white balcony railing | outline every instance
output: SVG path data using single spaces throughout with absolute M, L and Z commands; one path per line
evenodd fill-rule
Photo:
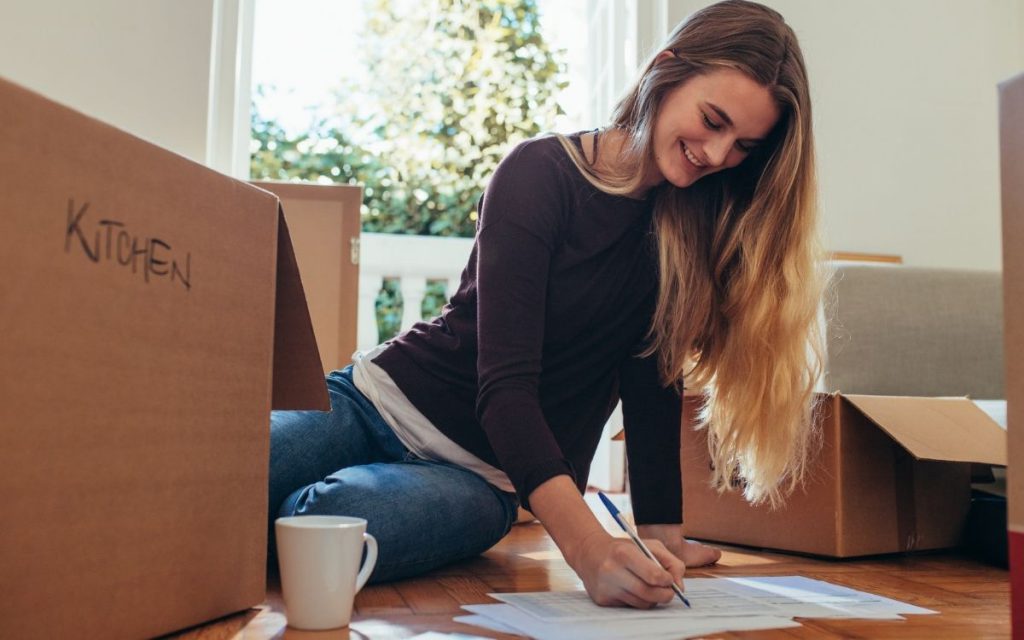
M 457 288 L 472 248 L 473 239 L 370 233 L 362 233 L 360 243 L 360 271 L 357 334 L 358 349 L 367 350 L 378 343 L 378 330 L 375 311 L 375 302 L 385 279 L 398 279 L 404 307 L 400 329 L 405 330 L 421 319 L 421 309 L 428 281 L 445 281 L 446 295 L 450 297 Z

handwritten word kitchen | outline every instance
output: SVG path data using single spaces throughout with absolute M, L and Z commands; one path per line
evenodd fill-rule
M 171 245 L 161 239 L 153 237 L 147 238 L 134 235 L 127 230 L 124 222 L 105 218 L 90 225 L 86 219 L 91 203 L 86 202 L 76 209 L 74 199 L 69 199 L 65 237 L 65 252 L 70 254 L 77 245 L 89 260 L 96 263 L 103 261 L 115 261 L 122 266 L 131 268 L 133 274 L 141 270 L 146 283 L 150 282 L 151 277 L 168 277 L 171 282 L 180 281 L 186 290 L 190 289 L 191 253 L 185 253 L 183 270 L 180 262 L 171 256 Z

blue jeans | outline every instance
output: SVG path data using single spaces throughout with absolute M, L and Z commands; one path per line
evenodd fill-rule
M 416 575 L 458 560 L 478 555 L 498 542 L 509 531 L 516 518 L 518 503 L 516 496 L 494 487 L 477 474 L 457 465 L 420 459 L 406 449 L 369 400 L 354 387 L 351 366 L 326 375 L 332 411 L 272 411 L 271 420 L 269 502 L 270 552 L 274 556 L 273 520 L 278 517 L 297 515 L 342 515 L 364 517 L 368 522 L 367 531 L 376 537 L 379 547 L 378 561 L 370 582 L 382 582 Z

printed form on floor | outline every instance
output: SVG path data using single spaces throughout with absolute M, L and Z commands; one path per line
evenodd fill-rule
M 693 578 L 686 580 L 686 594 L 693 608 L 687 608 L 677 601 L 648 610 L 597 606 L 584 591 L 489 594 L 504 604 L 463 606 L 472 615 L 455 617 L 456 621 L 483 627 L 494 631 L 520 633 L 543 640 L 580 639 L 596 640 L 622 638 L 671 638 L 692 637 L 719 632 L 791 627 L 800 626 L 793 617 L 901 620 L 903 615 L 933 614 L 937 612 L 881 596 L 801 576 L 773 576 L 768 577 Z

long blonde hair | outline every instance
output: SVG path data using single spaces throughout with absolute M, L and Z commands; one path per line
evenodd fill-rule
M 740 70 L 768 90 L 780 106 L 781 117 L 767 139 L 736 167 L 706 176 L 684 189 L 665 182 L 655 188 L 654 220 L 659 248 L 660 286 L 649 338 L 649 354 L 658 353 L 663 383 L 706 391 L 706 401 L 698 415 L 698 428 L 706 428 L 713 467 L 713 484 L 721 490 L 742 487 L 747 500 L 777 505 L 803 479 L 809 457 L 817 445 L 813 391 L 823 369 L 824 343 L 817 316 L 827 281 L 817 222 L 815 165 L 810 101 L 806 69 L 796 37 L 781 15 L 768 7 L 742 0 L 725 0 L 694 13 L 676 28 L 660 51 L 670 50 L 675 57 L 652 57 L 614 111 L 611 126 L 625 135 L 617 174 L 591 166 L 574 145 L 561 136 L 563 147 L 590 182 L 608 194 L 634 193 L 655 162 L 652 147 L 654 126 L 664 97 L 690 78 L 724 68 Z

